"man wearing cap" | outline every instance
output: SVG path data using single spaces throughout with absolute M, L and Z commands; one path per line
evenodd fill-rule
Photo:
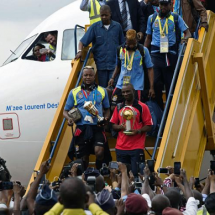
M 147 214 L 148 210 L 149 210 L 147 202 L 142 196 L 134 193 L 132 193 L 128 195 L 126 200 L 125 205 L 126 211 L 128 215 L 131 214 L 133 215 L 138 214 Z
M 155 97 L 154 88 L 154 77 L 153 66 L 150 55 L 148 49 L 137 42 L 137 35 L 135 30 L 131 29 L 126 32 L 126 43 L 123 45 L 118 47 L 117 56 L 117 65 L 113 74 L 109 82 L 109 85 L 113 85 L 115 77 L 119 74 L 119 76 L 116 87 L 114 91 L 112 96 L 112 100 L 111 109 L 113 109 L 119 103 L 123 102 L 123 98 L 121 92 L 121 90 L 124 84 L 129 83 L 133 85 L 135 90 L 136 98 L 141 101 L 144 88 L 144 73 L 148 73 L 149 82 L 150 84 L 149 93 L 149 97 Z M 144 64 L 147 71 L 144 71 Z
M 111 11 L 109 6 L 103 5 L 100 10 L 101 21 L 95 23 L 89 28 L 85 34 L 81 39 L 79 43 L 79 49 L 75 59 L 81 58 L 82 52 L 83 47 L 87 47 L 92 42 L 92 51 L 94 55 L 94 59 L 96 64 L 98 76 L 99 85 L 105 88 L 107 87 L 109 79 L 111 78 L 116 64 L 116 51 L 118 46 L 124 42 L 124 37 L 122 29 L 119 23 L 111 20 Z
M 117 106 L 114 110 L 114 112 L 110 121 L 113 125 L 113 128 L 118 134 L 116 145 L 116 151 L 117 161 L 124 163 L 131 164 L 131 169 L 136 179 L 138 176 L 137 162 L 140 162 L 141 156 L 144 157 L 144 147 L 146 136 L 146 132 L 150 131 L 153 124 L 150 112 L 147 106 L 143 103 L 135 99 L 134 93 L 134 89 L 132 84 L 125 84 L 122 88 L 122 95 L 126 101 L 121 104 L 119 108 Z M 125 116 L 126 110 L 128 114 L 129 113 L 131 117 L 126 120 Z M 142 161 L 146 160 L 143 157 Z
M 184 39 L 185 42 L 191 35 L 189 30 L 187 26 L 181 17 L 171 12 L 171 0 L 160 0 L 160 9 L 159 13 L 151 15 L 148 20 L 147 27 L 147 32 L 146 30 L 147 35 L 145 45 L 149 49 L 151 45 L 151 53 L 152 61 L 154 65 L 154 83 L 156 98 L 155 98 L 162 110 L 163 108 L 163 103 L 162 96 L 163 84 L 165 84 L 166 92 L 167 97 L 169 92 L 169 91 L 178 57 L 178 50 L 182 31 L 185 34 Z
M 74 122 L 74 118 L 70 117 L 68 113 L 71 109 L 76 108 L 80 111 L 81 117 L 76 123 L 75 139 L 76 153 L 78 158 L 82 158 L 85 170 L 88 166 L 89 162 L 89 154 L 95 153 L 97 159 L 102 161 L 104 154 L 104 144 L 106 143 L 106 139 L 103 126 L 97 126 L 98 122 L 98 118 L 91 115 L 84 107 L 85 102 L 91 101 L 92 103 L 98 111 L 98 115 L 103 118 L 103 108 L 104 110 L 104 118 L 107 122 L 110 116 L 109 103 L 107 92 L 103 87 L 99 86 L 95 83 L 95 72 L 93 67 L 88 66 L 83 69 L 83 81 L 82 85 L 74 89 L 70 92 L 68 97 L 66 103 L 63 114 L 68 121 L 68 125 L 72 126 Z
M 111 215 L 114 215 L 115 213 L 115 204 L 112 194 L 108 191 L 110 190 L 104 189 L 96 195 L 95 201 L 101 208 L 101 209 Z

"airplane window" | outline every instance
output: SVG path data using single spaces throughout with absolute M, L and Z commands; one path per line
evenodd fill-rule
M 24 55 L 23 54 L 22 59 L 29 60 L 31 60 L 41 62 L 53 61 L 54 60 L 56 56 L 57 44 L 57 38 L 58 32 L 56 31 L 50 31 L 40 34 L 38 37 L 34 42 L 28 49 Z
M 12 52 L 12 53 L 8 59 L 4 62 L 2 66 L 3 66 L 9 63 L 14 61 L 20 57 L 20 56 L 23 52 L 35 38 L 38 35 L 35 35 L 31 37 L 22 42 L 14 52 Z
M 74 39 L 74 29 L 67 29 L 69 30 L 65 30 L 63 36 L 63 44 L 61 58 L 63 60 L 72 60 L 75 56 Z M 78 28 L 77 31 L 77 47 L 80 40 L 83 36 L 85 32 L 84 29 Z

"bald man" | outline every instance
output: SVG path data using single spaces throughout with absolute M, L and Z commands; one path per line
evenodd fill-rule
M 93 44 L 92 49 L 93 55 L 94 53 L 94 58 L 97 68 L 98 77 L 99 85 L 105 88 L 107 87 L 109 79 L 111 78 L 116 64 L 116 51 L 118 46 L 124 42 L 124 37 L 121 25 L 116 22 L 111 20 L 111 11 L 109 6 L 103 5 L 100 9 L 100 13 L 101 21 L 99 21 L 90 26 L 90 27 L 85 34 L 81 39 L 79 43 L 79 49 L 75 59 L 79 59 L 82 55 L 82 51 L 83 47 L 87 47 L 91 43 Z

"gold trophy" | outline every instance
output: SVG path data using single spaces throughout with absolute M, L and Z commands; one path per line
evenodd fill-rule
M 93 101 L 86 101 L 84 105 L 84 109 L 85 109 L 93 116 L 98 118 L 98 122 L 100 122 L 104 120 L 104 117 L 99 116 L 99 112 L 95 106 L 92 102 Z
M 133 132 L 131 131 L 133 127 L 135 119 L 135 112 L 133 108 L 134 107 L 129 106 L 125 106 L 122 111 L 121 113 L 123 118 L 125 121 L 126 130 L 122 132 L 125 134 L 128 135 L 133 135 Z M 131 119 L 133 119 L 133 123 L 131 127 Z

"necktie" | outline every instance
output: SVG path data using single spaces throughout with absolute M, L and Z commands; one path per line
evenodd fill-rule
M 123 0 L 121 3 L 122 12 L 121 16 L 122 14 L 122 20 L 123 22 L 122 21 L 123 26 L 123 30 L 125 30 L 128 24 L 127 15 L 126 4 L 125 0 Z

